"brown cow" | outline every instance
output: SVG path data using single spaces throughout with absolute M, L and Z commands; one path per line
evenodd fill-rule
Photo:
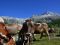
M 6 28 L 5 24 L 1 22 L 0 21 L 0 45 L 1 43 L 4 44 L 8 45 L 6 44 L 10 45 L 8 44 L 12 45 L 11 42 L 15 45 L 15 43 L 13 43 L 14 41 L 11 36 L 10 34 L 9 36 L 9 32 Z M 7 40 L 7 44 L 3 42 L 1 42 L 3 39 L 7 39 L 5 41 Z
M 6 45 L 16 45 L 12 37 L 10 40 Z

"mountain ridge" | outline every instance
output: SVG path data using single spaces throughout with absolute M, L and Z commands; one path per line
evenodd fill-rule
M 55 20 L 60 19 L 60 14 L 52 12 L 48 11 L 50 12 L 44 12 L 43 14 L 37 15 L 39 14 L 32 16 L 32 20 L 36 21 L 37 22 L 38 21 L 47 22 L 45 21 L 50 22 L 53 20 Z

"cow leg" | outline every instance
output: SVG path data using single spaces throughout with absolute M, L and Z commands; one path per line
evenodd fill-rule
M 40 40 L 43 36 L 43 32 L 41 32 Z
M 46 31 L 46 33 L 48 36 L 48 37 L 50 41 L 50 36 L 48 31 Z
M 32 34 L 33 41 L 37 40 L 36 39 L 34 35 L 34 33 L 32 33 Z

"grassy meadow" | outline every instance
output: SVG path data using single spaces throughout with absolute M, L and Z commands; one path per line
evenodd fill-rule
M 44 37 L 41 39 L 38 38 L 41 36 L 37 35 L 35 37 L 37 40 L 32 43 L 32 45 L 60 45 L 60 38 L 54 38 L 50 40 L 48 40 L 48 37 Z

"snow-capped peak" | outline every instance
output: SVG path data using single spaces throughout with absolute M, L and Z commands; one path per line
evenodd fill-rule
M 45 12 L 39 16 L 42 17 L 48 17 L 55 16 L 59 16 L 59 14 L 54 12 L 54 13 L 50 11 L 46 12 Z
M 32 18 L 37 20 L 38 19 L 47 19 L 45 18 L 50 19 L 60 19 L 60 14 L 53 12 L 50 11 L 46 12 L 42 13 L 44 14 L 37 15 L 39 14 L 32 16 Z

